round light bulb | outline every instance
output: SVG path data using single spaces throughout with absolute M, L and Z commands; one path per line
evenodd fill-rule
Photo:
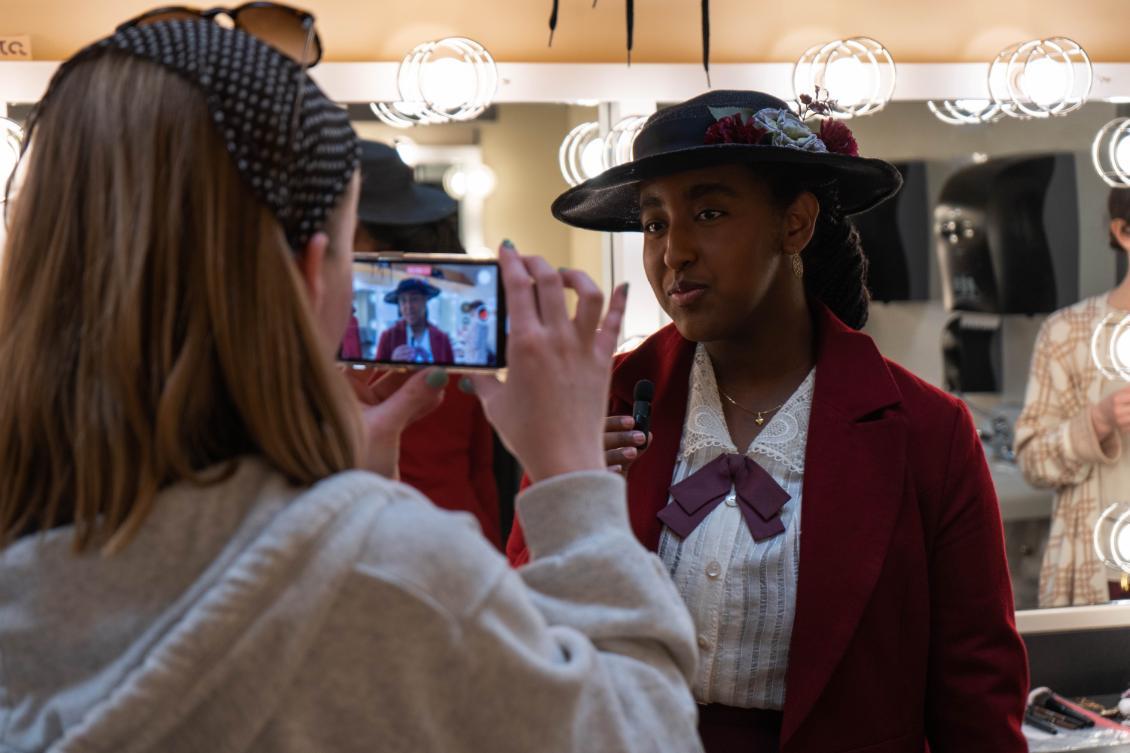
M 1130 560 L 1130 525 L 1124 525 L 1117 533 L 1115 537 L 1115 545 L 1117 549 L 1117 558 L 1125 562 Z
M 837 102 L 840 106 L 848 108 L 858 105 L 868 99 L 872 85 L 869 72 L 862 62 L 857 57 L 843 57 L 834 61 L 828 66 L 825 76 L 825 84 L 831 98 Z
M 1047 57 L 1043 57 L 1030 61 L 1024 68 L 1022 83 L 1023 90 L 1030 100 L 1040 107 L 1049 108 L 1053 107 L 1060 103 L 1067 94 L 1067 88 L 1069 72 L 1066 67 L 1070 63 L 1058 62 Z
M 971 116 L 980 116 L 986 112 L 991 105 L 991 101 L 983 99 L 960 99 L 955 101 L 955 106 Z
M 417 143 L 412 139 L 405 137 L 399 137 L 393 140 L 394 147 L 402 161 L 407 165 L 414 168 L 418 163 L 420 158 L 420 149 Z
M 1130 371 L 1130 327 L 1120 326 L 1115 329 L 1112 341 L 1109 346 L 1114 368 L 1121 372 Z
M 603 157 L 604 145 L 602 140 L 598 139 L 591 140 L 582 148 L 580 158 L 580 166 L 586 178 L 589 179 L 596 177 L 604 172 L 604 166 Z
M 1118 170 L 1125 174 L 1130 175 L 1130 134 L 1123 133 L 1114 149 L 1114 157 Z
M 477 82 L 474 66 L 470 63 L 460 59 L 448 57 L 427 62 L 422 67 L 420 74 L 420 90 L 424 98 L 436 109 L 443 111 L 456 110 L 475 97 Z
M 486 165 L 478 164 L 474 165 L 454 165 L 446 171 L 443 177 L 443 185 L 446 192 L 455 199 L 460 200 L 466 197 L 479 198 L 485 198 L 493 192 L 496 186 L 496 177 L 494 171 Z

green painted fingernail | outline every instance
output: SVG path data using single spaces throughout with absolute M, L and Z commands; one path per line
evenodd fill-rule
M 514 245 L 511 240 L 507 239 L 502 240 L 502 245 L 508 248 L 514 249 Z
M 433 388 L 441 388 L 448 382 L 448 376 L 446 370 L 442 369 L 438 369 L 429 373 L 426 378 L 426 384 Z
M 568 268 L 564 267 L 559 267 L 557 271 L 558 271 L 558 273 L 562 275 L 566 274 L 569 270 Z
M 458 388 L 466 394 L 473 395 L 475 391 L 473 383 L 469 377 L 463 376 L 458 383 Z

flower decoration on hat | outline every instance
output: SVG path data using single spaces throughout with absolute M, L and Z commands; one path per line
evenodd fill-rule
M 836 103 L 826 98 L 826 91 L 817 88 L 817 96 L 801 95 L 797 113 L 789 109 L 767 108 L 756 111 L 739 108 L 709 108 L 716 122 L 708 127 L 705 137 L 705 144 L 740 144 L 782 147 L 817 153 L 831 153 L 859 157 L 858 145 L 851 131 L 843 122 L 832 119 L 829 115 Z M 819 115 L 819 127 L 815 129 L 806 121 Z

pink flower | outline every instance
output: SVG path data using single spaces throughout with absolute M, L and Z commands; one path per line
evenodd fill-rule
M 747 122 L 743 122 L 741 115 L 735 114 L 720 119 L 709 127 L 706 133 L 705 143 L 709 145 L 730 143 L 741 144 L 759 144 L 768 131 L 755 125 L 752 118 Z
M 841 121 L 826 117 L 821 123 L 819 137 L 829 152 L 855 157 L 859 156 L 858 145 L 850 129 Z

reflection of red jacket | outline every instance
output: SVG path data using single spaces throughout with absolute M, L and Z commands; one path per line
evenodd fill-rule
M 438 506 L 445 509 L 470 512 L 478 519 L 484 534 L 496 547 L 501 548 L 499 502 L 493 467 L 493 436 L 478 399 L 457 389 L 458 378 L 454 377 L 449 382 L 441 406 L 407 428 L 402 435 L 399 468 L 401 480 L 422 492 Z
M 362 356 L 362 350 L 358 320 L 355 315 L 351 315 L 350 321 L 343 338 L 340 356 L 345 359 L 360 359 Z
M 396 348 L 408 343 L 407 323 L 402 319 L 381 333 L 376 354 L 376 361 L 387 361 L 392 360 L 392 355 Z M 454 355 L 451 341 L 443 331 L 431 324 L 428 324 L 429 340 L 434 364 L 454 364 Z
M 982 448 L 968 411 L 956 400 L 881 357 L 870 337 L 850 330 L 821 305 L 816 313 L 817 363 L 803 483 L 799 571 L 780 753 L 818 753 L 831 750 L 865 750 L 869 753 L 922 753 L 927 742 L 932 753 L 979 751 L 1019 753 L 1028 749 L 1019 729 L 1028 682 L 1024 646 L 1016 632 L 999 507 Z M 652 409 L 653 445 L 631 466 L 628 479 L 630 521 L 638 538 L 654 551 L 662 529 L 655 514 L 666 505 L 683 428 L 694 349 L 671 325 L 616 362 L 612 380 L 610 414 L 631 415 L 634 382 L 646 377 L 656 384 Z M 507 549 L 517 564 L 530 556 L 517 524 Z

